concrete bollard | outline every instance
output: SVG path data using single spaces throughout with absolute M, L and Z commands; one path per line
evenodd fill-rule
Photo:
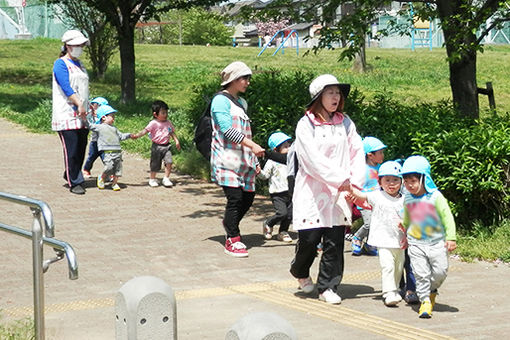
M 171 287 L 162 280 L 156 277 L 150 276 L 143 276 L 133 278 L 122 286 L 117 294 L 115 307 L 116 321 L 116 340 L 160 340 L 177 339 L 177 320 L 175 296 Z
M 226 334 L 225 340 L 296 340 L 298 339 L 295 331 L 291 324 L 286 320 L 274 313 L 268 312 L 259 312 L 246 315 L 235 323 Z

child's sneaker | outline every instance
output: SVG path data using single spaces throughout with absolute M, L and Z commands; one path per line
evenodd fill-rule
M 241 240 L 240 236 L 239 236 L 231 238 L 227 238 L 225 245 L 225 249 L 224 251 L 225 253 L 234 257 L 248 257 L 248 252 L 245 245 L 241 241 Z
M 97 186 L 99 189 L 103 189 L 105 188 L 105 184 L 104 181 L 101 176 L 98 176 L 97 179 Z
M 163 177 L 163 178 L 162 182 L 163 186 L 168 187 L 172 187 L 173 185 L 173 184 L 169 178 L 167 177 Z
M 351 248 L 352 246 L 352 255 L 356 256 L 360 256 L 362 251 L 361 241 L 358 237 L 354 236 L 352 239 Z
M 156 179 L 149 179 L 149 186 L 154 187 L 158 187 L 159 185 Z
M 377 256 L 378 254 L 377 247 L 369 245 L 370 244 L 365 243 L 364 247 L 364 251 L 367 255 L 372 256 Z
M 333 289 L 328 288 L 327 290 L 320 294 L 319 295 L 319 300 L 331 304 L 340 304 L 341 302 L 341 297 L 332 290 Z
M 307 278 L 302 278 L 298 279 L 299 287 L 304 293 L 309 294 L 313 292 L 315 287 L 313 282 L 311 278 L 309 277 Z
M 431 318 L 432 314 L 432 305 L 430 301 L 426 300 L 427 301 L 423 301 L 420 307 L 419 312 L 419 318 Z
M 267 225 L 265 220 L 263 223 L 263 233 L 264 237 L 266 240 L 270 240 L 272 237 L 273 228 Z
M 411 291 L 407 291 L 409 292 L 406 292 L 404 299 L 407 304 L 415 304 L 419 303 L 419 299 L 416 293 Z
M 90 172 L 86 170 L 82 170 L 82 172 L 84 179 L 88 179 L 92 177 Z
M 289 234 L 286 232 L 281 232 L 277 235 L 277 239 L 280 241 L 289 243 L 293 241 Z
M 402 299 L 402 297 L 396 292 L 388 292 L 385 297 L 384 300 L 384 304 L 389 307 L 396 306 Z
M 118 184 L 114 184 L 112 187 L 112 190 L 115 191 L 120 191 L 121 189 L 119 185 Z

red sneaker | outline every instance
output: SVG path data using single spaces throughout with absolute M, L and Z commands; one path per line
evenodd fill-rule
M 234 257 L 248 257 L 248 251 L 246 250 L 246 246 L 241 242 L 241 238 L 242 237 L 238 236 L 237 237 L 227 238 L 225 245 L 225 249 L 224 251 L 225 253 Z

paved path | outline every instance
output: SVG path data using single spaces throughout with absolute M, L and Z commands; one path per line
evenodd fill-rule
M 377 258 L 367 257 L 355 258 L 346 253 L 346 271 L 339 293 L 345 301 L 339 306 L 331 306 L 295 293 L 297 285 L 288 272 L 295 247 L 274 241 L 264 241 L 260 233 L 261 222 L 272 210 L 270 202 L 262 197 L 257 197 L 254 206 L 240 228 L 251 255 L 246 259 L 234 259 L 224 254 L 222 246 L 224 237 L 220 222 L 224 204 L 223 193 L 214 185 L 195 180 L 187 176 L 173 176 L 174 188 L 148 188 L 148 161 L 129 154 L 124 155 L 124 176 L 119 180 L 123 189 L 119 192 L 96 189 L 94 180 L 88 182 L 87 195 L 80 196 L 69 194 L 62 179 L 63 162 L 61 148 L 57 135 L 33 134 L 0 118 L 0 191 L 27 196 L 47 202 L 53 211 L 56 223 L 56 237 L 71 244 L 76 251 L 79 265 L 79 280 L 69 281 L 65 261 L 54 264 L 45 275 L 46 339 L 115 339 L 114 300 L 119 287 L 131 278 L 142 275 L 152 275 L 162 278 L 176 290 L 179 339 L 223 339 L 228 328 L 244 315 L 257 311 L 273 311 L 284 317 L 293 325 L 301 339 L 379 339 L 394 338 L 437 339 L 451 337 L 461 339 L 501 339 L 510 337 L 510 296 L 508 292 L 510 273 L 509 266 L 483 263 L 468 264 L 452 259 L 450 274 L 443 287 L 432 320 L 418 319 L 416 308 L 402 304 L 395 308 L 386 308 L 379 297 L 381 285 Z M 0 314 L 5 321 L 31 316 L 32 300 L 31 247 L 29 240 L 3 233 L 0 254 L 2 277 L 0 281 Z M 31 227 L 31 215 L 28 209 L 0 201 L 0 222 L 27 228 Z M 97 174 L 101 165 L 97 162 L 92 174 Z M 46 259 L 52 250 L 45 248 Z

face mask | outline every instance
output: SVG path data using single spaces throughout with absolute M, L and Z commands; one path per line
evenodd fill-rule
M 71 51 L 68 53 L 74 58 L 79 58 L 81 55 L 83 51 L 83 47 L 79 46 L 73 46 Z

